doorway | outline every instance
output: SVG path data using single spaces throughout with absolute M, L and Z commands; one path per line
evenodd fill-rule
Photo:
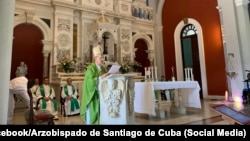
M 42 54 L 43 46 L 42 42 L 43 38 L 43 35 L 40 29 L 36 26 L 32 24 L 23 23 L 18 25 L 14 28 L 14 36 L 12 53 L 11 74 L 11 79 L 15 77 L 15 72 L 17 67 L 20 63 L 22 61 L 26 63 L 28 68 L 28 72 L 26 76 L 29 79 L 39 78 L 40 82 L 42 82 L 43 72 L 43 52 Z
M 186 36 L 181 38 L 181 45 L 183 64 L 183 68 L 192 68 L 193 72 L 193 74 L 194 80 L 198 82 L 201 88 L 202 88 L 201 74 L 200 61 L 198 45 L 197 34 L 193 34 L 193 35 Z M 200 91 L 200 97 L 202 100 L 203 96 L 202 89 Z
M 135 53 L 135 57 L 134 60 L 139 63 L 140 63 L 142 67 L 141 68 L 140 67 L 138 71 L 142 73 L 142 76 L 146 74 L 145 73 L 144 69 L 145 67 L 149 67 L 150 66 L 150 62 L 148 58 L 148 54 L 147 52 L 148 48 L 146 43 L 143 39 L 140 39 L 136 40 L 136 41 L 134 45 L 134 49 L 135 48 L 137 49 Z

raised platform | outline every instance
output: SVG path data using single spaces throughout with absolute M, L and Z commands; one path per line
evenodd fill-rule
M 228 106 L 223 104 L 221 105 L 212 106 L 212 109 L 218 112 L 222 115 L 223 119 L 227 120 L 230 124 L 249 125 L 250 123 L 250 116 L 249 116 L 244 113 L 240 111 L 238 111 Z

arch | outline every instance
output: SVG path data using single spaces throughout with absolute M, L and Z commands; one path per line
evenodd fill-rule
M 160 0 L 157 7 L 157 20 L 156 21 L 157 25 L 161 26 L 162 24 L 162 12 L 165 1 L 166 0 Z
M 193 24 L 197 29 L 197 36 L 199 52 L 200 66 L 202 86 L 203 96 L 205 98 L 208 96 L 207 83 L 206 71 L 205 62 L 204 46 L 203 41 L 203 37 L 201 25 L 194 19 L 190 18 L 188 18 L 188 23 Z M 174 35 L 175 50 L 176 64 L 176 71 L 178 80 L 184 80 L 183 71 L 183 65 L 181 49 L 181 37 L 180 35 L 183 28 L 186 24 L 185 25 L 184 21 L 180 21 L 175 30 Z
M 14 29 L 14 33 L 13 33 L 15 37 L 13 41 L 12 50 L 11 77 L 14 78 L 15 76 L 15 72 L 14 68 L 19 65 L 20 62 L 24 62 L 27 66 L 28 68 L 28 72 L 26 76 L 28 78 L 34 79 L 35 78 L 39 78 L 40 81 L 43 77 L 43 53 L 42 55 L 43 46 L 40 42 L 42 41 L 43 37 L 41 30 L 35 25 L 33 24 L 29 24 L 24 23 L 17 25 Z M 21 53 L 20 52 L 25 52 L 29 54 Z M 37 63 L 37 62 L 41 62 L 42 63 Z
M 112 37 L 114 41 L 115 44 L 117 44 L 117 35 L 113 35 L 116 34 L 117 34 L 117 30 L 115 29 L 102 28 L 102 29 L 99 33 L 99 40 L 102 40 L 102 35 L 105 33 L 110 33 L 108 34 L 112 35 Z
M 149 51 L 150 50 L 154 50 L 153 46 L 152 39 L 150 39 L 148 35 L 144 34 L 140 34 L 136 33 L 133 37 L 132 39 L 132 43 L 133 47 L 134 47 L 136 40 L 141 39 L 143 39 L 146 43 Z
M 52 42 L 53 44 L 52 35 L 54 34 L 52 34 L 50 29 L 46 23 L 38 17 L 34 16 L 29 17 L 28 19 L 25 14 L 21 14 L 17 16 L 15 16 L 14 20 L 14 24 L 13 26 L 15 27 L 20 24 L 25 23 L 27 23 L 27 21 L 29 21 L 28 23 L 32 24 L 33 24 L 38 27 L 41 31 L 43 36 L 43 42 L 42 40 L 43 46 L 43 50 L 42 52 L 45 59 L 43 60 L 47 60 L 44 62 L 43 74 L 44 76 L 48 76 L 50 74 L 47 74 L 49 70 L 48 65 L 49 67 L 49 65 L 48 61 L 52 64 L 52 59 L 49 60 L 48 59 L 47 61 L 49 53 L 54 52 L 52 51 L 53 47 Z
M 30 22 L 33 24 L 40 28 L 40 29 L 42 32 L 44 39 L 44 41 L 51 41 L 52 39 L 51 32 L 49 28 L 44 21 L 43 21 L 37 17 L 33 17 L 32 21 Z M 25 23 L 26 23 L 26 19 L 27 19 L 25 15 L 18 15 L 20 16 L 15 16 L 14 23 L 14 27 L 20 24 Z

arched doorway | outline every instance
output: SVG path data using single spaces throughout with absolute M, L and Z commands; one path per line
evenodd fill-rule
M 192 24 L 197 30 L 197 40 L 199 56 L 200 66 L 201 78 L 201 82 L 202 86 L 200 86 L 200 87 L 202 91 L 202 96 L 203 98 L 207 98 L 208 97 L 207 80 L 206 72 L 204 48 L 203 39 L 202 29 L 200 24 L 194 19 L 190 18 L 180 21 L 175 30 L 174 34 L 175 46 L 175 50 L 176 66 L 177 76 L 178 80 L 183 80 L 185 79 L 183 73 L 184 73 L 183 62 L 182 49 L 181 40 L 182 42 L 181 36 L 182 38 L 181 34 L 184 28 L 187 24 Z
M 43 74 L 43 52 L 42 54 L 43 46 L 42 42 L 43 38 L 43 35 L 40 29 L 36 26 L 32 24 L 23 23 L 18 25 L 14 28 L 14 34 L 13 45 L 12 54 L 11 75 L 11 79 L 15 77 L 15 72 L 18 65 L 19 67 L 20 62 L 22 61 L 26 63 L 28 68 L 28 74 L 25 76 L 29 79 L 39 78 L 40 82 L 42 80 Z
M 192 68 L 194 80 L 198 82 L 200 86 L 201 87 L 202 87 L 200 62 L 199 52 L 198 45 L 197 34 L 197 30 L 194 25 L 190 24 L 187 24 L 183 29 L 181 33 L 181 45 L 183 64 L 183 68 Z M 202 89 L 200 91 L 200 98 L 203 98 Z
M 144 67 L 149 67 L 150 65 L 150 59 L 149 61 L 147 52 L 148 48 L 146 43 L 143 39 L 140 39 L 136 40 L 136 41 L 134 45 L 134 49 L 135 48 L 137 49 L 135 53 L 135 57 L 134 60 L 140 63 L 143 66 L 137 71 L 142 72 L 142 75 L 145 75 Z

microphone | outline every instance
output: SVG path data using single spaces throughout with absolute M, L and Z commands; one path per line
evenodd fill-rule
M 246 70 L 244 71 L 250 72 L 250 70 Z

